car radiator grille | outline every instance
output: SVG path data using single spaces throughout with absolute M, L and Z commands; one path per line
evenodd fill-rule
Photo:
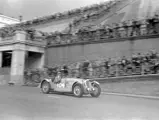
M 86 85 L 89 89 L 91 86 L 91 82 L 90 81 L 86 81 Z

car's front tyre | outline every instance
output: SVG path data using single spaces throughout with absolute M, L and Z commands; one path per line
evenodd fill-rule
M 75 97 L 82 97 L 84 92 L 84 90 L 82 86 L 83 85 L 77 84 L 73 87 L 73 93 Z
M 99 84 L 95 84 L 93 85 L 94 89 L 94 92 L 92 93 L 91 94 L 92 97 L 99 97 L 101 93 L 101 88 Z
M 42 85 L 41 89 L 44 94 L 48 94 L 49 93 L 51 88 L 50 83 L 49 83 L 46 81 L 42 83 Z

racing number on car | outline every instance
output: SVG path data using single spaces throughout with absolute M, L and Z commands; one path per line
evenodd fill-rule
M 67 87 L 69 86 L 69 82 L 67 80 L 65 83 L 66 88 Z
M 56 85 L 58 86 L 56 87 L 61 88 L 65 88 L 65 84 L 64 83 L 60 83 Z

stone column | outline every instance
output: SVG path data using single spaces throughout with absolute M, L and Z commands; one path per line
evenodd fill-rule
M 0 51 L 0 67 L 2 67 L 3 57 L 3 53 L 4 52 Z
M 14 40 L 19 41 L 25 41 L 27 37 L 27 35 L 25 31 L 17 31 L 15 32 L 16 34 L 14 38 Z
M 45 55 L 46 54 L 42 53 L 41 56 L 39 67 L 39 68 L 43 68 L 45 63 Z
M 12 53 L 11 70 L 10 76 L 11 76 L 9 84 L 10 83 L 14 83 L 16 85 L 21 85 L 25 82 L 23 82 L 24 77 L 23 74 L 24 76 L 25 60 L 25 48 L 23 47 L 26 47 L 20 44 L 16 44 L 18 45 L 15 45 L 15 48 Z M 17 32 L 16 30 L 16 34 L 14 38 L 15 41 L 25 41 L 26 39 L 26 33 L 27 32 L 23 31 L 18 30 Z
M 11 79 L 10 83 L 13 83 L 17 85 L 23 85 L 24 81 L 23 83 L 24 75 L 25 61 L 25 51 L 23 50 L 14 50 L 12 53 L 12 58 L 11 73 Z

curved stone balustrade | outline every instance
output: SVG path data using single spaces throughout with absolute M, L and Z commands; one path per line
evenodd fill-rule
M 138 25 L 132 25 L 134 24 L 128 25 L 126 26 L 122 24 L 119 26 L 110 27 L 106 26 L 92 28 L 90 27 L 83 29 L 81 29 L 75 34 L 74 35 L 69 33 L 65 34 L 62 33 L 58 35 L 49 36 L 48 43 L 48 45 L 57 45 L 61 44 L 61 45 L 65 44 L 68 45 L 66 44 L 82 43 L 80 42 L 85 43 L 95 41 L 110 41 L 115 39 L 118 40 L 133 37 L 138 37 L 147 36 L 158 35 L 159 31 L 158 27 L 157 26 L 159 25 L 159 21 L 155 23 L 155 26 L 151 26 L 151 24 L 150 23 L 146 23 L 142 22 L 137 26 Z
M 14 34 L 13 36 L 7 37 L 4 38 L 0 37 L 0 42 L 3 41 L 7 41 L 14 40 Z
M 35 39 L 31 39 L 30 36 L 27 35 L 29 34 L 24 31 L 18 31 L 14 32 L 14 35 L 7 37 L 9 36 L 5 37 L 2 37 L 4 38 L 0 37 L 0 45 L 7 45 L 5 44 L 10 45 L 12 45 L 16 43 L 20 43 L 24 44 L 37 46 L 46 47 L 47 41 L 46 42 L 45 37 L 41 36 L 38 36 L 38 35 L 33 38 Z

